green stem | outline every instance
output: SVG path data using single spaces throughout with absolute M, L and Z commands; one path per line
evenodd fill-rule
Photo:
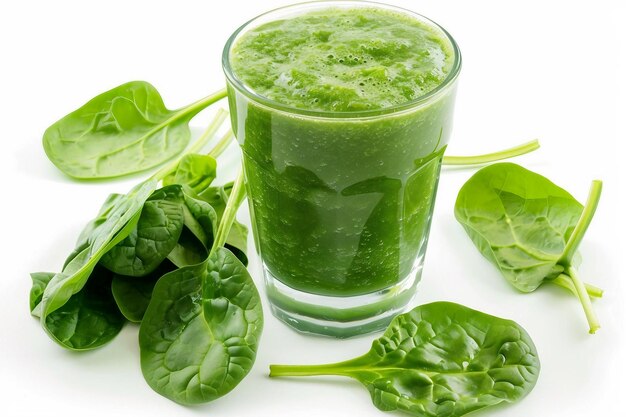
M 218 142 L 208 154 L 210 156 L 216 159 L 221 155 L 230 144 L 234 136 L 232 130 L 229 130 Z
M 480 155 L 470 156 L 444 156 L 443 161 L 443 165 L 475 165 L 489 163 L 522 155 L 534 151 L 540 147 L 539 141 L 536 139 L 518 146 L 497 152 Z
M 175 119 L 177 119 L 189 115 L 194 115 L 206 108 L 212 104 L 226 97 L 227 95 L 227 90 L 224 88 L 212 94 L 189 105 L 178 110 Z
M 577 296 L 578 294 L 574 285 L 572 281 L 568 275 L 564 274 L 561 274 L 554 279 L 547 282 L 549 282 L 557 285 L 568 290 Z M 585 288 L 590 297 L 599 298 L 603 297 L 603 290 L 600 288 L 590 284 L 584 283 Z
M 234 183 L 229 197 L 220 223 L 217 230 L 216 235 L 211 251 L 212 253 L 218 248 L 224 245 L 233 223 L 235 219 L 236 213 L 245 196 L 245 192 L 243 176 L 243 172 L 241 170 Z
M 589 326 L 589 333 L 594 334 L 600 327 L 599 322 L 594 310 L 589 296 L 583 283 L 578 276 L 576 269 L 572 266 L 569 266 L 566 270 L 567 274 L 571 279 L 586 316 Z
M 210 124 L 196 141 L 184 152 L 173 161 L 155 173 L 150 179 L 162 180 L 167 175 L 176 170 L 180 162 L 185 155 L 199 152 L 210 140 L 215 134 L 228 115 L 228 112 L 222 109 L 219 109 Z
M 326 375 L 347 376 L 351 376 L 350 371 L 354 370 L 351 368 L 342 368 L 340 363 L 330 365 L 326 364 L 320 365 L 270 365 L 270 370 L 269 377 L 276 377 L 299 376 L 313 376 Z
M 572 266 L 572 260 L 592 220 L 598 205 L 602 189 L 602 182 L 597 179 L 592 182 L 586 204 L 574 229 L 565 246 L 564 252 L 557 263 L 564 267 L 564 277 L 556 277 L 565 280 L 569 278 L 580 301 L 585 313 L 589 326 L 589 332 L 593 334 L 600 328 L 598 320 L 590 300 L 590 295 L 585 285 L 579 277 L 576 268 Z M 565 284 L 566 288 L 570 284 Z
M 598 180 L 594 180 L 591 185 L 586 204 L 576 225 L 566 245 L 563 253 L 558 263 L 566 267 L 571 265 L 573 257 L 577 250 L 592 220 L 598 205 L 602 189 L 602 181 Z

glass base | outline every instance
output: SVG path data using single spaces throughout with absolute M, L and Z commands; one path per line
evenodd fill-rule
M 284 284 L 274 276 L 264 263 L 263 268 L 267 295 L 270 302 L 271 310 L 274 316 L 299 332 L 329 336 L 337 338 L 345 338 L 381 330 L 387 327 L 393 318 L 402 312 L 414 297 L 418 283 L 421 277 L 422 259 L 419 259 L 409 274 L 395 285 L 372 293 L 355 296 L 338 297 L 313 294 L 297 290 Z

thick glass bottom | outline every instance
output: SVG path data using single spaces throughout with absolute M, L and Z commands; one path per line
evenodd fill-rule
M 263 264 L 263 268 L 267 294 L 273 315 L 299 332 L 316 334 L 339 338 L 345 338 L 381 330 L 387 327 L 391 320 L 403 311 L 413 298 L 416 292 L 417 285 L 420 280 L 423 262 L 423 257 L 419 257 L 408 275 L 394 285 L 378 291 L 364 295 L 340 297 L 318 295 L 297 290 L 284 284 Z

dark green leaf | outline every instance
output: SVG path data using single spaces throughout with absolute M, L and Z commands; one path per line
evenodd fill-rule
M 153 272 L 175 247 L 183 229 L 183 209 L 184 201 L 181 186 L 177 185 L 170 185 L 155 191 L 145 203 L 135 229 L 122 241 L 115 246 L 101 258 L 100 263 L 116 274 L 137 277 L 145 276 Z
M 168 259 L 179 267 L 187 266 L 199 263 L 206 259 L 212 246 L 217 225 L 217 218 L 214 209 L 207 203 L 201 200 L 195 199 L 188 194 L 185 190 L 184 221 L 183 231 L 176 245 L 168 255 Z
M 458 417 L 475 410 L 505 402 L 513 402 L 520 399 L 532 390 L 539 374 L 540 366 L 535 347 L 527 333 L 515 322 L 488 315 L 454 303 L 438 302 L 417 307 L 408 313 L 396 317 L 380 339 L 375 340 L 370 351 L 363 356 L 337 364 L 304 366 L 271 365 L 271 376 L 339 375 L 353 378 L 359 381 L 369 390 L 374 404 L 383 411 L 400 410 L 419 417 Z
M 226 249 L 220 247 L 204 263 L 181 268 L 162 277 L 158 282 L 153 292 L 151 301 L 141 324 L 139 338 L 140 343 L 142 372 L 149 385 L 160 394 L 182 404 L 191 404 L 211 401 L 231 391 L 244 377 L 253 365 L 263 322 L 261 305 L 258 293 L 248 272 L 235 256 Z
M 157 282 L 163 275 L 172 271 L 177 268 L 170 262 L 165 260 L 158 268 L 147 276 L 141 277 L 131 277 L 114 274 L 111 286 L 111 290 L 116 303 L 119 309 L 126 319 L 132 322 L 141 322 L 151 298 L 152 291 Z
M 193 234 L 189 228 L 185 227 L 175 247 L 168 255 L 168 259 L 178 267 L 194 265 L 204 261 L 208 255 L 209 251 L 201 241 Z
M 105 178 L 119 176 L 141 171 L 158 165 L 182 152 L 189 142 L 190 132 L 188 125 L 190 119 L 207 106 L 224 97 L 224 92 L 220 92 L 183 108 L 171 111 L 166 108 L 158 91 L 149 83 L 142 81 L 134 81 L 119 86 L 97 96 L 78 109 L 59 120 L 47 129 L 43 137 L 44 148 L 50 160 L 62 171 L 68 175 L 78 178 Z
M 79 292 L 73 295 L 63 306 L 46 316 L 46 328 L 55 338 L 61 344 L 65 347 L 74 350 L 87 350 L 99 347 L 113 339 L 120 331 L 125 323 L 125 319 L 118 309 L 111 292 L 111 284 L 112 274 L 103 267 L 95 267 L 88 281 Z

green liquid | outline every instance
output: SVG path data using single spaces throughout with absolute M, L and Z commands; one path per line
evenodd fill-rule
M 449 41 L 441 39 L 433 29 L 410 17 L 380 9 L 337 9 L 314 12 L 284 20 L 273 21 L 250 31 L 238 42 L 231 56 L 231 64 L 235 75 L 258 94 L 286 105 L 311 110 L 354 111 L 386 108 L 413 100 L 433 90 L 443 82 L 453 62 Z
M 321 295 L 346 296 L 367 294 L 393 286 L 411 274 L 424 255 L 442 157 L 451 129 L 454 87 L 421 106 L 376 117 L 360 118 L 307 117 L 262 105 L 229 83 L 229 99 L 234 130 L 242 146 L 249 199 L 256 243 L 266 268 L 283 283 L 298 290 Z M 230 62 L 234 76 L 256 94 L 285 106 L 298 109 L 339 112 L 387 109 L 416 99 L 440 86 L 452 68 L 454 57 L 449 40 L 424 23 L 402 14 L 374 8 L 326 9 L 264 24 L 245 33 L 230 50 Z

